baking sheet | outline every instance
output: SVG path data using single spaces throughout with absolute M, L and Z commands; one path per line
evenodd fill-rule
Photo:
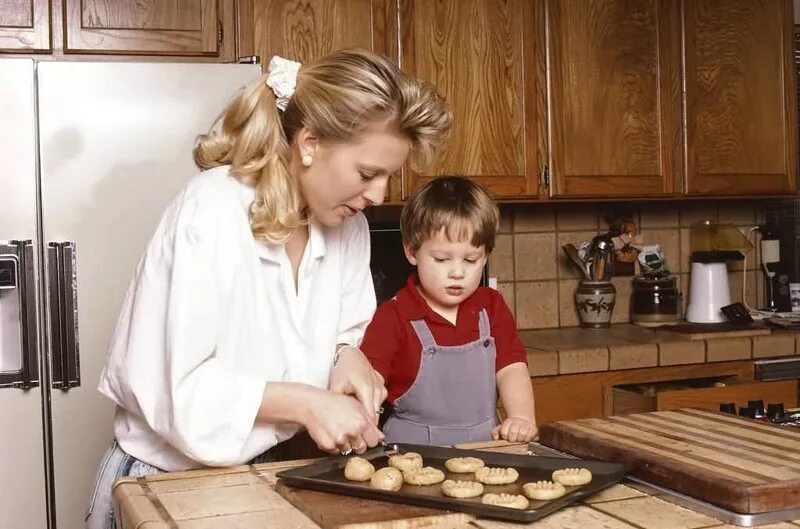
M 426 486 L 416 486 L 404 484 L 399 491 L 387 491 L 370 488 L 369 482 L 352 482 L 345 479 L 343 471 L 349 456 L 330 457 L 305 466 L 281 471 L 276 475 L 287 485 L 338 494 L 352 495 L 371 499 L 423 506 L 473 514 L 477 516 L 522 522 L 534 521 L 620 481 L 631 468 L 628 464 L 551 457 L 531 456 L 423 445 L 405 444 L 395 444 L 400 453 L 415 452 L 421 455 L 425 466 L 432 466 L 445 472 L 446 479 L 461 480 L 473 479 L 471 474 L 448 473 L 443 463 L 451 457 L 478 457 L 491 467 L 514 467 L 521 475 L 515 483 L 507 485 L 484 485 L 484 493 L 494 493 L 523 494 L 522 490 L 525 483 L 542 480 L 550 480 L 552 472 L 557 469 L 580 466 L 589 469 L 593 475 L 592 481 L 584 486 L 567 487 L 567 495 L 549 501 L 530 500 L 529 509 L 522 510 L 483 504 L 480 497 L 465 499 L 449 498 L 441 493 L 441 484 Z M 388 457 L 396 452 L 386 447 L 378 447 L 360 455 L 372 462 L 376 470 L 388 465 Z

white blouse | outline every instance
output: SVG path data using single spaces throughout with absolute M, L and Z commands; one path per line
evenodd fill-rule
M 136 269 L 110 343 L 98 390 L 118 404 L 114 425 L 115 436 L 123 450 L 142 461 L 168 471 L 241 464 L 295 434 L 299 426 L 254 424 L 266 383 L 277 381 L 300 382 L 327 389 L 336 343 L 358 344 L 375 309 L 375 295 L 369 268 L 369 233 L 366 218 L 359 213 L 334 229 L 311 222 L 307 244 L 298 271 L 298 288 L 295 292 L 291 265 L 284 246 L 257 243 L 250 230 L 248 209 L 254 197 L 253 189 L 231 177 L 227 165 L 200 173 L 192 179 L 166 210 Z

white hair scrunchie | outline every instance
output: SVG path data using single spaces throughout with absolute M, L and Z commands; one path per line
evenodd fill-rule
M 266 83 L 273 91 L 277 100 L 277 106 L 281 111 L 285 110 L 288 103 L 296 88 L 297 77 L 301 64 L 278 56 L 273 56 L 268 67 L 268 73 Z

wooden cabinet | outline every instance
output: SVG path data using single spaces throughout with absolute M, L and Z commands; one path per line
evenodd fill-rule
M 64 26 L 65 52 L 205 56 L 218 56 L 224 35 L 221 18 L 222 10 L 222 0 L 152 0 L 145 2 L 137 0 L 64 0 Z
M 407 72 L 433 83 L 452 105 L 454 125 L 451 137 L 435 165 L 422 174 L 404 170 L 402 193 L 404 199 L 416 188 L 436 175 L 453 174 L 469 176 L 484 185 L 499 198 L 536 197 L 542 156 L 541 152 L 546 121 L 544 113 L 543 77 L 536 55 L 543 53 L 543 34 L 535 11 L 543 4 L 530 0 L 399 0 L 400 66 Z
M 302 62 L 307 62 L 341 48 L 356 47 L 384 51 L 384 21 L 382 9 L 383 3 L 370 0 L 256 0 L 253 4 L 254 38 L 254 53 L 260 56 L 265 68 L 274 54 Z
M 15 52 L 48 52 L 51 48 L 50 6 L 48 0 L 0 0 L 0 53 Z
M 671 0 L 547 0 L 548 65 L 550 102 L 552 195 L 557 197 L 626 196 L 656 196 L 673 194 L 674 176 L 680 172 L 681 160 L 679 49 L 679 5 Z
M 788 0 L 685 0 L 683 4 L 687 145 L 686 167 L 687 193 L 693 195 L 729 195 L 780 194 L 794 191 L 796 187 L 795 169 L 797 156 L 795 82 L 792 45 L 793 27 L 792 2 Z

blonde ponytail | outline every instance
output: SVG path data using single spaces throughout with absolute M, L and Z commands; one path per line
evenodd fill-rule
M 193 153 L 195 162 L 203 170 L 227 164 L 231 164 L 231 174 L 243 182 L 254 187 L 256 197 L 251 207 L 251 228 L 255 237 L 269 243 L 283 243 L 302 222 L 296 185 L 288 170 L 288 147 L 276 104 L 276 97 L 263 78 L 248 87 L 226 107 L 219 128 L 199 136 Z

